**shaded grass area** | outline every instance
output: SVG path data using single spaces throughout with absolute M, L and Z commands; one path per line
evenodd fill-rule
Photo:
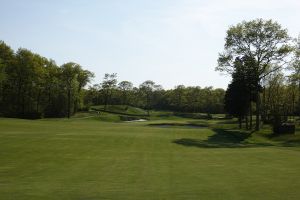
M 176 140 L 173 141 L 174 143 L 179 144 L 186 146 L 191 146 L 207 148 L 234 148 L 247 147 L 251 146 L 251 143 L 246 142 L 246 139 L 251 135 L 240 131 L 235 131 L 220 129 L 213 129 L 214 133 L 215 134 L 209 135 L 207 139 L 203 140 L 195 139 L 183 138 Z M 261 145 L 256 143 L 255 145 Z
M 268 129 L 251 135 L 245 132 L 235 130 L 231 124 L 220 124 L 214 121 L 183 119 L 172 119 L 156 120 L 155 123 L 205 124 L 207 127 L 196 129 L 186 129 L 174 127 L 166 128 L 155 128 L 147 124 L 154 122 L 128 123 L 120 123 L 104 122 L 96 117 L 83 119 L 59 120 L 39 120 L 35 121 L 11 119 L 0 119 L 0 199 L 12 200 L 64 199 L 68 200 L 91 199 L 179 199 L 282 199 L 299 199 L 300 195 L 299 187 L 300 181 L 300 149 L 298 141 L 299 135 L 291 136 L 269 137 Z M 282 145 L 288 141 L 293 141 L 294 145 Z
M 279 146 L 291 146 L 287 144 L 289 143 L 283 143 L 275 144 L 271 142 L 254 142 L 246 140 L 251 136 L 251 133 L 246 133 L 242 131 L 233 130 L 217 129 L 213 129 L 214 133 L 214 134 L 210 136 L 206 139 L 204 140 L 185 138 L 178 139 L 173 141 L 174 143 L 186 146 L 191 146 L 205 148 L 237 148 L 258 147 Z M 300 143 L 297 145 L 300 146 Z
M 167 128 L 207 128 L 208 126 L 202 123 L 201 124 L 195 123 L 182 123 L 176 122 L 170 123 L 171 122 L 167 123 L 153 123 L 147 124 L 152 127 Z

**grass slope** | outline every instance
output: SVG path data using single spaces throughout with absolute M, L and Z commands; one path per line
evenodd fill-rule
M 235 130 L 226 130 L 233 125 L 222 123 L 218 121 L 204 121 L 184 119 L 151 121 L 151 124 L 182 123 L 203 124 L 199 129 L 180 126 L 166 128 L 149 126 L 150 122 L 134 123 L 122 123 L 102 122 L 97 117 L 91 118 L 64 120 L 38 120 L 34 121 L 11 119 L 0 119 L 0 199 L 10 200 L 19 200 L 62 199 L 66 200 L 119 199 L 125 200 L 142 199 L 221 199 L 300 199 L 300 150 L 299 136 L 284 136 L 280 138 L 272 138 L 256 135 L 249 137 Z M 268 133 L 267 129 L 264 134 Z
M 147 115 L 147 112 L 144 110 L 140 108 L 124 105 L 108 105 L 107 107 L 107 111 L 115 112 L 120 113 L 136 115 Z M 95 109 L 104 110 L 105 106 L 103 105 L 98 105 L 96 106 L 91 106 L 91 109 Z

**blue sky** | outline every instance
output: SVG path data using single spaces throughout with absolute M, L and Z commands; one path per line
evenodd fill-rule
M 93 83 L 100 83 L 105 73 L 117 72 L 119 80 L 130 80 L 137 86 L 144 81 L 150 79 L 166 88 L 172 88 L 176 85 L 183 84 L 189 86 L 210 86 L 226 88 L 231 77 L 221 75 L 214 71 L 217 61 L 218 53 L 223 50 L 225 33 L 229 26 L 245 20 L 251 20 L 256 18 L 273 19 L 279 22 L 283 27 L 288 29 L 291 36 L 297 37 L 300 30 L 300 0 L 253 0 L 249 1 L 231 0 L 105 0 L 0 0 L 0 40 L 4 41 L 14 49 L 21 47 L 27 48 L 45 57 L 54 59 L 59 65 L 71 61 L 79 63 L 85 68 L 94 72 L 96 76 Z

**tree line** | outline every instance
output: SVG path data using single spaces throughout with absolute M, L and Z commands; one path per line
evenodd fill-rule
M 191 112 L 224 113 L 224 99 L 225 91 L 222 89 L 215 89 L 211 87 L 202 88 L 198 86 L 194 87 L 187 87 L 183 85 L 179 85 L 172 89 L 165 90 L 162 86 L 157 84 L 150 80 L 145 81 L 136 88 L 130 81 L 117 81 L 117 74 L 105 74 L 102 82 L 88 87 L 88 85 L 94 77 L 93 73 L 85 69 L 77 63 L 71 62 L 58 66 L 54 60 L 46 58 L 27 49 L 21 48 L 15 51 L 2 41 L 0 41 L 0 115 L 8 117 L 30 118 L 53 117 L 69 117 L 81 110 L 88 110 L 91 105 L 105 105 L 106 110 L 108 105 L 129 105 L 146 109 L 148 112 L 152 109 L 167 110 L 178 112 Z
M 225 110 L 239 119 L 240 128 L 244 120 L 246 128 L 252 130 L 253 126 L 253 114 L 255 114 L 255 130 L 259 130 L 262 123 L 271 123 L 274 125 L 288 121 L 288 116 L 300 115 L 300 111 L 300 43 L 288 35 L 288 31 L 279 24 L 271 20 L 256 19 L 251 21 L 244 21 L 236 25 L 229 28 L 225 39 L 224 52 L 219 54 L 217 70 L 231 74 L 232 80 L 227 89 L 225 96 Z
M 91 105 L 105 105 L 104 110 L 109 105 L 129 105 L 146 109 L 149 113 L 150 109 L 165 110 L 178 112 L 213 113 L 227 113 L 238 118 L 241 126 L 244 121 L 247 129 L 259 130 L 262 123 L 270 123 L 286 121 L 288 116 L 300 115 L 300 42 L 290 37 L 287 30 L 275 21 L 269 20 L 258 19 L 249 21 L 244 21 L 228 29 L 225 40 L 224 51 L 219 54 L 217 70 L 231 75 L 232 79 L 226 91 L 209 87 L 187 87 L 183 85 L 179 85 L 172 89 L 165 89 L 160 85 L 150 80 L 145 81 L 136 87 L 129 81 L 117 81 L 117 74 L 105 74 L 101 83 L 86 87 L 95 75 L 91 72 L 84 69 L 77 63 L 69 62 L 59 66 L 53 61 L 21 47 L 15 52 L 4 42 L 0 40 L 0 114 L 4 116 L 27 118 L 54 117 L 68 117 L 81 110 L 88 110 Z
M 83 108 L 84 88 L 93 77 L 94 76 L 92 72 L 83 69 L 79 64 L 72 62 L 66 63 L 60 66 L 57 65 L 54 60 L 48 59 L 23 48 L 19 48 L 15 53 L 7 44 L 0 40 L 0 113 L 5 116 L 10 117 L 30 118 L 53 117 L 69 117 L 74 113 Z
M 155 83 L 154 81 L 148 80 L 142 83 L 138 87 L 134 87 L 130 81 L 122 81 L 118 83 L 117 78 L 117 74 L 105 74 L 103 80 L 100 84 L 96 84 L 90 87 L 86 92 L 85 101 L 86 105 L 104 105 L 106 109 L 107 105 L 129 105 L 146 109 L 149 115 L 149 110 L 153 109 L 160 110 L 167 110 L 177 112 L 211 113 L 224 113 L 224 100 L 225 90 L 219 88 L 215 89 L 211 87 L 206 87 L 202 88 L 198 86 L 194 87 L 181 85 L 176 86 L 174 89 L 165 90 L 162 86 Z

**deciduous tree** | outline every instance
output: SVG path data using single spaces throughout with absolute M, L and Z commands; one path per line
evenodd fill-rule
M 280 24 L 271 20 L 256 19 L 251 21 L 245 21 L 229 28 L 225 40 L 224 52 L 219 54 L 217 70 L 223 72 L 232 73 L 234 70 L 234 62 L 237 57 L 250 57 L 255 59 L 255 63 L 253 66 L 253 70 L 256 74 L 257 80 L 257 88 L 259 88 L 261 79 L 284 66 L 287 62 L 288 55 L 292 50 L 290 43 L 291 39 L 288 34 L 286 29 L 283 29 Z M 261 108 L 260 97 L 260 92 L 258 89 L 256 92 L 256 130 L 259 130 L 260 126 L 260 112 Z

